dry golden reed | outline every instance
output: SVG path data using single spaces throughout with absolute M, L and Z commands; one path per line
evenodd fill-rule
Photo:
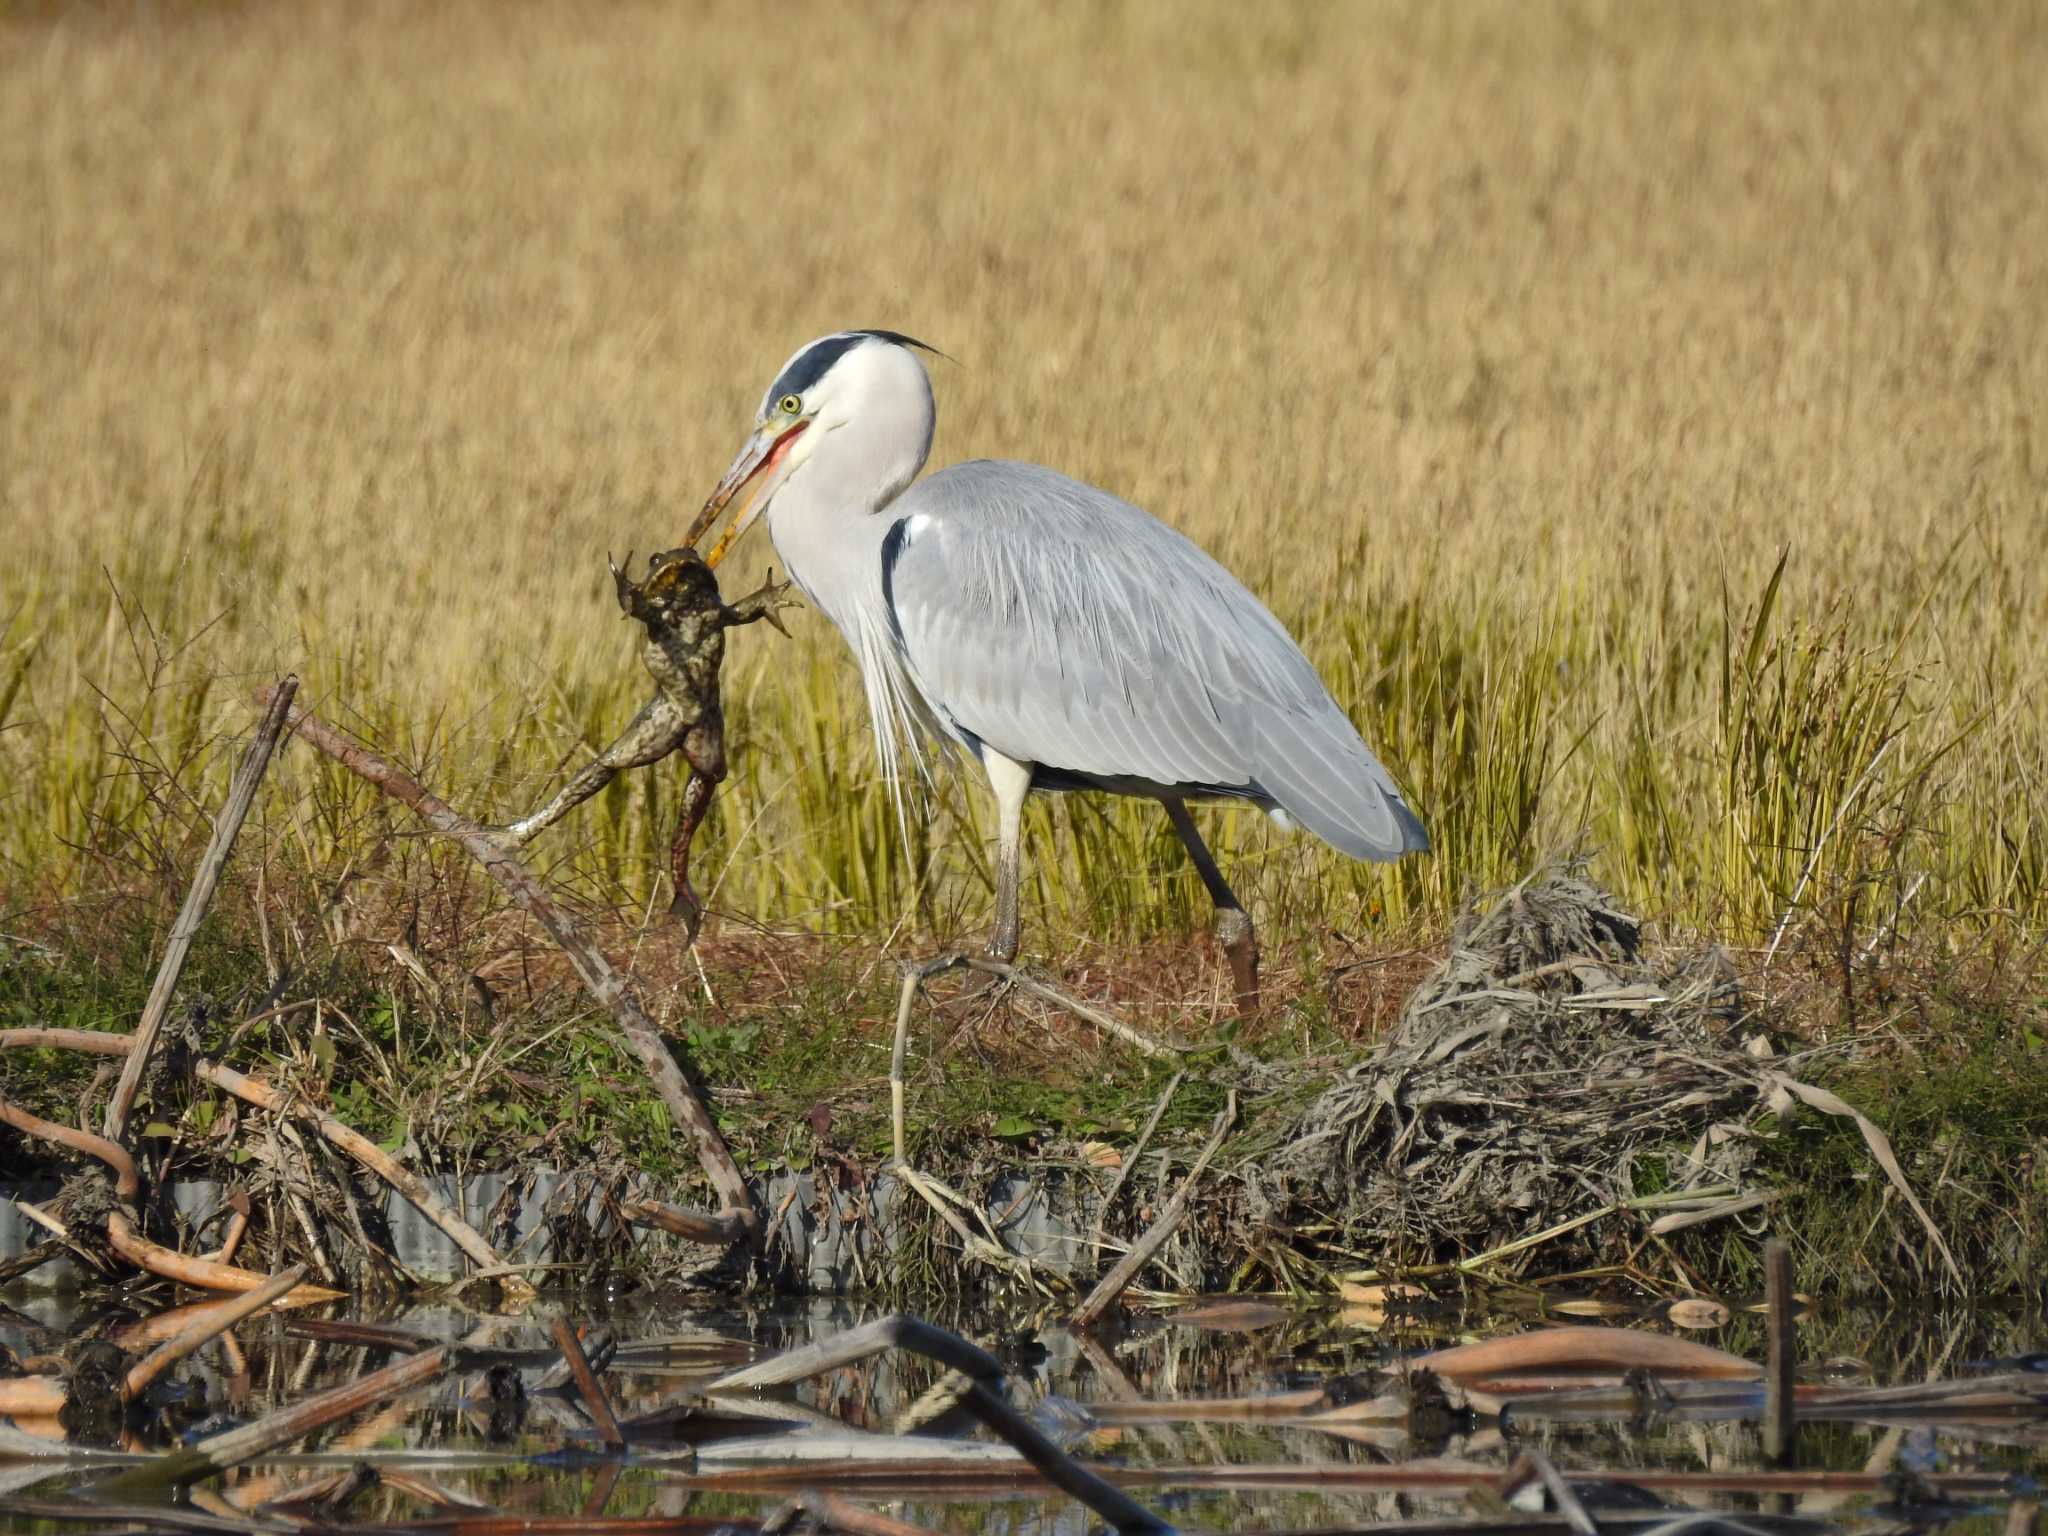
M 728 458 L 771 371 L 801 341 L 843 325 L 891 325 L 942 346 L 937 458 L 1039 458 L 1151 507 L 1209 545 L 1288 620 L 1424 812 L 1440 853 L 1393 871 L 1357 869 L 1250 816 L 1223 814 L 1220 834 L 1268 916 L 1360 929 L 1446 914 L 1462 896 L 1571 846 L 1649 909 L 1763 942 L 1788 911 L 1876 943 L 1900 926 L 2041 922 L 2048 440 L 2048 28 L 2038 5 L 201 5 L 0 8 L 0 884 L 21 898 L 84 887 L 100 851 L 215 798 L 251 683 L 294 667 L 313 705 L 400 750 L 473 810 L 510 814 L 613 732 L 647 688 L 607 593 L 603 555 L 672 543 Z M 957 929 L 986 915 L 986 854 L 975 796 L 942 786 L 927 838 L 901 849 L 838 640 L 806 614 L 796 644 L 749 630 L 729 682 L 737 768 L 707 850 L 720 908 L 780 924 Z M 1156 810 L 1081 800 L 1038 814 L 1035 911 L 1050 929 L 1113 936 L 1200 917 L 1203 905 Z M 550 845 L 596 900 L 653 896 L 677 778 L 657 771 L 610 790 Z M 271 846 L 328 871 L 367 854 L 388 813 L 293 753 L 265 815 Z M 771 556 L 760 540 L 732 567 L 749 583 Z

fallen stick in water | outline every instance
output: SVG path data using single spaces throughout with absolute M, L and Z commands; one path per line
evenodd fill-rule
M 1406 1362 L 1408 1368 L 1460 1379 L 1484 1377 L 1497 1382 L 1513 1373 L 1528 1371 L 1626 1371 L 1639 1368 L 1694 1378 L 1754 1379 L 1762 1375 L 1760 1367 L 1744 1358 L 1684 1339 L 1632 1329 L 1569 1326 L 1542 1329 L 1430 1352 Z
M 970 1378 L 960 1404 L 1015 1449 L 1049 1481 L 1096 1512 L 1123 1533 L 1165 1533 L 1173 1528 L 1054 1444 L 998 1392 L 1004 1369 L 994 1357 L 960 1336 L 922 1320 L 899 1314 L 748 1366 L 717 1379 L 705 1389 L 706 1394 L 789 1384 L 896 1347 L 930 1358 Z
M 457 812 L 385 758 L 347 739 L 307 710 L 291 709 L 288 719 L 299 736 L 378 788 L 407 805 L 434 830 L 459 842 L 509 895 L 543 927 L 569 960 L 590 993 L 610 1012 L 679 1124 L 691 1135 L 702 1168 L 725 1207 L 717 1219 L 732 1221 L 734 1239 L 758 1228 L 758 1218 L 746 1182 L 709 1113 L 683 1075 L 635 993 L 525 867 L 481 825 Z M 258 701 L 269 708 L 276 690 L 259 690 Z
M 238 767 L 227 798 L 168 939 L 157 974 L 135 1032 L 135 1042 L 107 1108 L 105 1127 L 109 1139 L 121 1140 L 192 943 L 203 920 L 276 745 L 298 685 L 297 676 L 289 675 L 271 689 L 266 712 Z
M 165 1370 L 245 1318 L 285 1296 L 297 1286 L 307 1272 L 304 1264 L 292 1267 L 227 1304 L 190 1321 L 182 1331 L 159 1346 L 130 1369 L 123 1383 L 121 1395 L 124 1402 L 133 1401 Z
M 130 1467 L 100 1485 L 113 1492 L 189 1484 L 299 1438 L 352 1413 L 377 1404 L 439 1376 L 449 1367 L 454 1351 L 445 1344 L 279 1410 L 249 1424 L 204 1439 L 185 1450 Z

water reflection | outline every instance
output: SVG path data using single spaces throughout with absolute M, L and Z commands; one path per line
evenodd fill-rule
M 805 1477 L 752 1462 L 745 1449 L 778 1426 L 742 1411 L 706 1413 L 694 1395 L 736 1362 L 837 1335 L 881 1314 L 854 1301 L 670 1298 L 617 1302 L 599 1314 L 568 1302 L 509 1317 L 431 1306 L 377 1316 L 331 1310 L 258 1318 L 219 1338 L 177 1369 L 174 1386 L 123 1425 L 71 1425 L 73 1436 L 111 1438 L 131 1448 L 163 1448 L 365 1374 L 401 1356 L 380 1334 L 334 1326 L 338 1318 L 465 1345 L 465 1370 L 209 1482 L 206 1494 L 242 1511 L 333 1475 L 369 1450 L 417 1449 L 417 1465 L 383 1460 L 383 1480 L 347 1505 L 348 1521 L 390 1521 L 476 1504 L 526 1516 L 624 1515 L 759 1520 Z M 1256 1396 L 1347 1383 L 1369 1392 L 1374 1372 L 1402 1353 L 1500 1323 L 1499 1299 L 1464 1311 L 1433 1307 L 1363 1329 L 1330 1312 L 1229 1306 L 1084 1337 L 1029 1312 L 989 1309 L 938 1319 L 996 1352 L 1010 1373 L 1014 1400 L 1078 1455 L 1144 1474 L 1133 1491 L 1180 1526 L 1213 1530 L 1316 1529 L 1394 1520 L 1474 1518 L 1465 1486 L 1427 1486 L 1429 1476 L 1476 1467 L 1502 1473 L 1522 1447 L 1538 1447 L 1566 1472 L 1740 1474 L 1765 1465 L 1755 1426 L 1626 1413 L 1603 1417 L 1308 1426 L 1297 1422 L 1097 1422 L 1089 1405 Z M 1890 1383 L 1957 1374 L 1968 1362 L 2022 1358 L 2048 1338 L 2039 1314 L 1985 1308 L 1888 1312 L 1822 1308 L 1801 1329 L 1808 1376 Z M 2041 1422 L 2001 1421 L 1923 1429 L 1909 1424 L 1826 1423 L 1801 1429 L 1800 1466 L 1837 1471 L 2042 1473 L 2048 1466 Z M 934 1459 L 974 1430 L 944 1396 L 941 1366 L 893 1353 L 833 1370 L 762 1405 L 780 1423 L 928 1436 Z M 1000 1464 L 974 1462 L 916 1474 L 880 1469 L 850 1491 L 903 1519 L 941 1530 L 1080 1534 L 1100 1521 Z M 87 1336 L 134 1348 L 156 1333 L 141 1310 L 83 1309 L 77 1299 L 38 1295 L 0 1312 L 0 1340 L 19 1357 L 76 1353 Z M 608 1463 L 572 1387 L 562 1391 L 548 1324 L 561 1311 L 589 1325 L 587 1345 L 618 1350 L 603 1380 L 619 1418 L 634 1422 L 632 1457 Z M 1660 1494 L 1672 1504 L 1856 1524 L 1886 1523 L 1884 1492 L 1805 1491 L 1793 1497 L 1689 1485 Z M 85 1486 L 85 1471 L 0 1461 L 0 1487 L 45 1498 Z M 1761 1322 L 1738 1314 L 1712 1341 L 1754 1359 L 1762 1354 Z M 1408 1486 L 1357 1486 L 1394 1468 L 1411 1469 Z M 1991 1530 L 2004 1504 L 1961 1520 Z M 29 1434 L 62 1435 L 65 1426 L 22 1419 Z

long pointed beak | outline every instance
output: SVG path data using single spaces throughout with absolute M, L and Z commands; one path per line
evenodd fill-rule
M 757 516 L 761 490 L 775 478 L 774 471 L 783 462 L 793 441 L 807 429 L 809 421 L 800 421 L 779 431 L 770 425 L 762 425 L 747 441 L 684 536 L 684 544 L 693 548 L 736 495 L 751 483 L 755 487 L 740 506 L 720 538 L 705 557 L 706 565 L 715 568 Z

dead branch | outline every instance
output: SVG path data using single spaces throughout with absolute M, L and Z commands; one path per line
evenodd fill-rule
M 461 815 L 386 759 L 347 739 L 308 711 L 291 709 L 289 721 L 300 736 L 384 792 L 412 808 L 432 829 L 461 843 L 513 900 L 538 921 L 569 959 L 586 988 L 611 1014 L 677 1120 L 692 1137 L 701 1166 L 726 1208 L 749 1232 L 758 1228 L 758 1216 L 744 1178 L 709 1113 L 687 1081 L 633 990 L 524 866 L 479 824 Z M 266 687 L 257 696 L 268 707 L 277 691 Z
M 114 1142 L 87 1132 L 45 1120 L 0 1099 L 0 1119 L 25 1135 L 52 1142 L 99 1159 L 115 1171 L 115 1195 L 125 1205 L 132 1206 L 140 1192 L 140 1176 L 130 1155 Z
M 269 691 L 265 714 L 238 767 L 227 798 L 172 929 L 149 996 L 135 1032 L 136 1047 L 131 1050 L 107 1110 L 105 1126 L 109 1139 L 121 1140 L 192 943 L 203 920 L 282 730 L 299 679 L 289 674 Z
M 630 1223 L 653 1227 L 695 1242 L 713 1245 L 731 1244 L 745 1234 L 738 1215 L 730 1211 L 714 1215 L 684 1209 L 653 1199 L 622 1201 L 618 1211 Z
M 184 1255 L 140 1235 L 125 1212 L 111 1212 L 107 1221 L 108 1246 L 133 1265 L 164 1278 L 199 1289 L 238 1292 L 258 1291 L 270 1278 L 259 1272 Z M 291 1294 L 295 1301 L 339 1299 L 347 1293 L 311 1283 L 302 1283 Z

